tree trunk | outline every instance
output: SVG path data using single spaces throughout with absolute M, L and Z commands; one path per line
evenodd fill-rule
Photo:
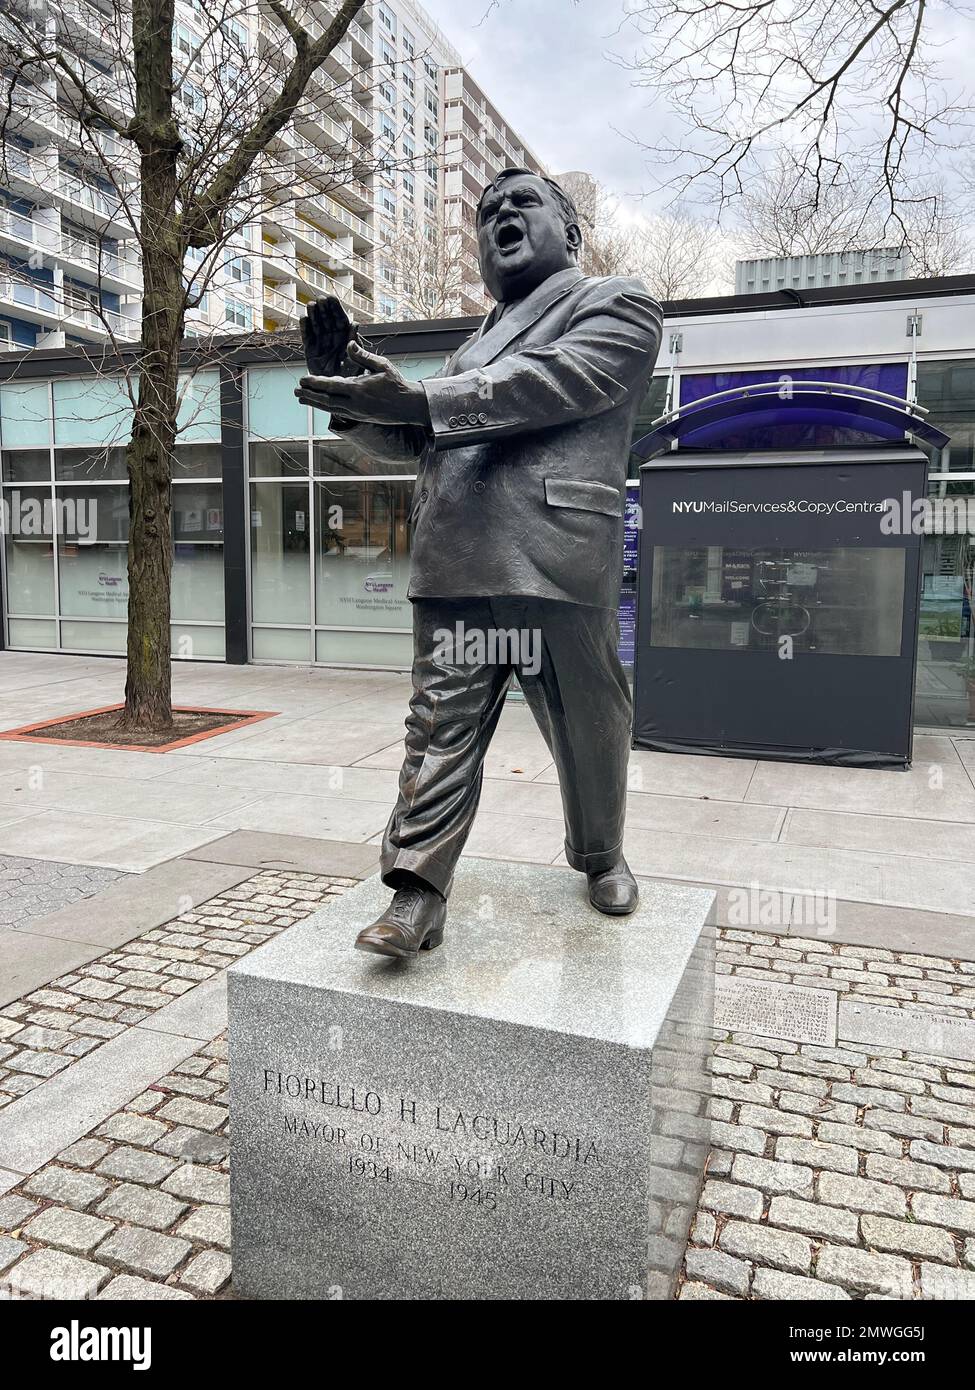
M 172 459 L 176 430 L 179 360 L 184 325 L 183 248 L 177 201 L 179 138 L 172 121 L 172 0 L 143 0 L 134 7 L 138 119 L 143 137 L 140 141 L 141 216 L 140 239 L 144 284 L 138 390 L 132 434 L 126 451 L 129 491 L 127 678 L 121 728 L 155 731 L 172 727 L 170 610 L 172 561 L 171 500 Z

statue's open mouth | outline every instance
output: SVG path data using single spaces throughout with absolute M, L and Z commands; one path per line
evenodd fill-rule
M 496 244 L 499 250 L 503 252 L 510 251 L 521 245 L 524 239 L 524 230 L 517 222 L 508 222 L 501 225 L 496 234 Z

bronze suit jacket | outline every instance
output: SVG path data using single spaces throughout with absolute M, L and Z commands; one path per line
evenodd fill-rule
M 552 276 L 525 299 L 502 313 L 496 308 L 473 337 L 457 351 L 440 374 L 423 382 L 430 408 L 431 429 L 354 424 L 340 432 L 381 463 L 419 466 L 414 498 L 410 598 L 524 595 L 615 609 L 620 595 L 625 479 L 634 419 L 655 362 L 662 333 L 662 311 L 639 280 L 625 277 L 586 277 L 573 267 Z

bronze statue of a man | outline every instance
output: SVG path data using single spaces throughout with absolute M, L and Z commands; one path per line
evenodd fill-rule
M 634 418 L 656 359 L 662 331 L 662 312 L 638 279 L 583 276 L 577 265 L 581 234 L 573 202 L 555 182 L 520 169 L 506 169 L 483 191 L 476 214 L 482 279 L 496 303 L 480 328 L 437 376 L 416 383 L 359 343 L 337 299 L 319 300 L 302 323 L 309 369 L 298 398 L 332 413 L 331 427 L 380 462 L 417 465 L 410 589 L 414 618 L 413 687 L 397 801 L 385 832 L 380 870 L 395 894 L 387 910 L 358 936 L 356 947 L 383 955 L 410 958 L 441 943 L 454 870 L 472 825 L 481 789 L 482 765 L 514 673 L 557 765 L 564 811 L 568 863 L 587 875 L 590 903 L 604 914 L 633 912 L 639 891 L 621 852 L 632 703 L 617 652 L 625 479 Z

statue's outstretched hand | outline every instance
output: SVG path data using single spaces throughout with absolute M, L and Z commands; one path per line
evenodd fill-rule
M 426 395 L 421 383 L 406 379 L 389 359 L 368 351 L 353 339 L 348 345 L 348 360 L 359 374 L 352 376 L 337 374 L 315 374 L 302 378 L 295 393 L 302 402 L 331 412 L 337 419 L 387 424 L 429 424 L 430 418 Z
M 337 296 L 327 296 L 308 305 L 307 315 L 301 318 L 300 324 L 308 371 L 315 376 L 356 375 L 364 369 L 350 362 L 347 353 L 350 342 L 358 341 L 357 331 Z

